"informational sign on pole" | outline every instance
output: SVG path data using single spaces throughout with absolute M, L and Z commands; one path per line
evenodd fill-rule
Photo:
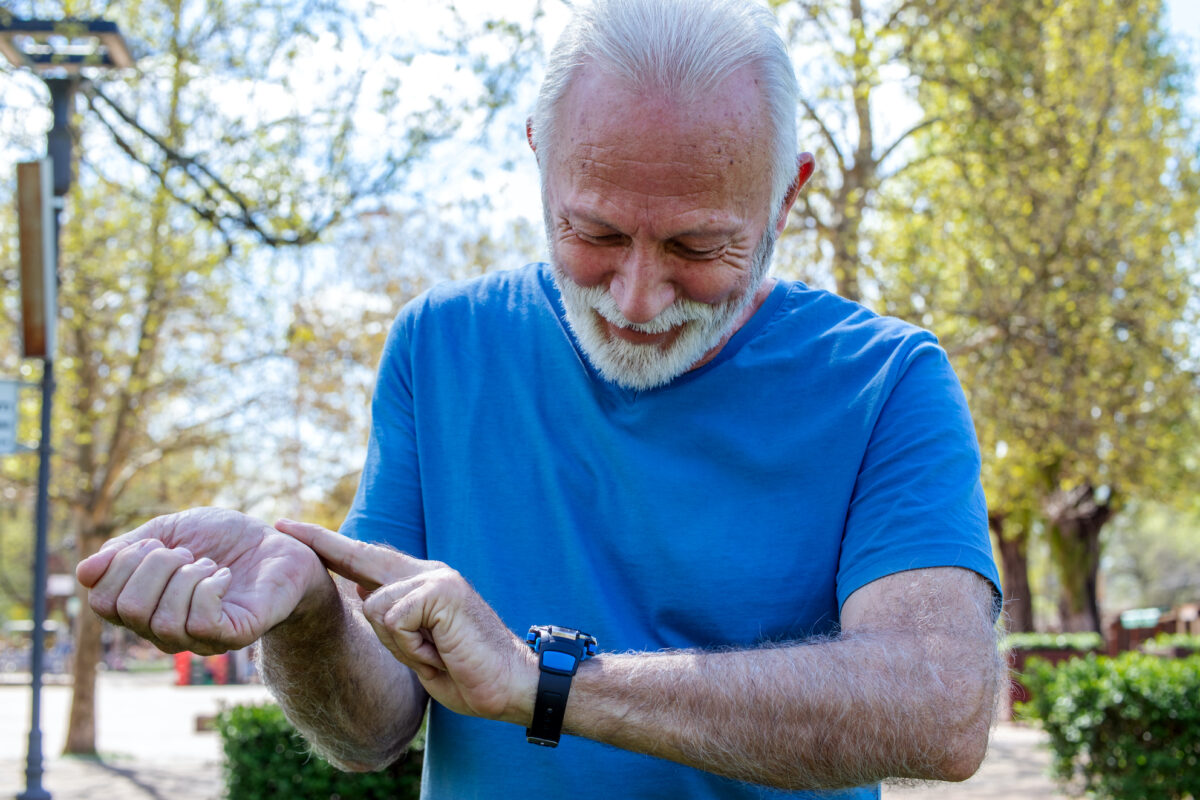
M 57 312 L 57 268 L 52 161 L 47 158 L 39 161 L 18 164 L 18 197 L 23 343 L 25 357 L 54 358 Z
M 17 444 L 18 398 L 18 391 L 21 385 L 19 381 L 0 380 L 0 455 L 14 453 L 21 449 Z

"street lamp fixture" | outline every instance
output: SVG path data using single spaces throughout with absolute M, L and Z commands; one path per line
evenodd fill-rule
M 98 19 L 86 20 L 70 19 L 55 21 L 51 20 L 7 18 L 0 14 L 0 50 L 12 65 L 19 68 L 26 68 L 41 73 L 59 69 L 76 75 L 83 67 L 131 68 L 135 65 L 124 38 L 115 23 Z
M 50 91 L 54 125 L 48 136 L 48 154 L 54 163 L 54 193 L 58 198 L 66 194 L 71 182 L 71 139 L 69 133 L 69 116 L 83 68 L 117 69 L 134 67 L 134 60 L 116 23 L 100 19 L 75 19 L 53 20 L 16 18 L 0 10 L 0 50 L 14 67 L 30 69 L 42 78 Z

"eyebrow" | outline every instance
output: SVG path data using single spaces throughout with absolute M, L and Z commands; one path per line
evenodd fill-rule
M 740 225 L 731 222 L 730 225 L 712 228 L 694 228 L 674 233 L 667 238 L 670 240 L 677 240 L 683 238 L 730 238 L 740 230 Z M 621 232 L 620 228 L 603 218 L 581 210 L 567 208 L 563 215 L 571 222 L 577 221 L 606 228 L 615 232 Z

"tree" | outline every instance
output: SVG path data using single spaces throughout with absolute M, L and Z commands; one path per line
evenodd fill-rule
M 873 221 L 885 182 L 897 177 L 925 158 L 909 148 L 914 136 L 940 120 L 937 114 L 905 100 L 912 91 L 911 51 L 919 31 L 945 17 L 947 10 L 902 0 L 875 2 L 857 0 L 772 0 L 772 5 L 786 27 L 792 53 L 800 68 L 801 148 L 815 150 L 818 171 L 794 207 L 796 225 L 784 234 L 782 268 L 813 278 L 819 277 L 817 265 L 827 265 L 837 293 L 852 300 L 872 302 L 878 290 L 873 240 Z
M 1194 507 L 1182 509 L 1166 505 L 1132 502 L 1106 529 L 1105 556 L 1105 606 L 1112 611 L 1143 607 L 1174 607 L 1200 598 L 1200 553 L 1195 546 L 1200 537 L 1200 511 Z
M 289 467 L 278 495 L 294 498 L 292 513 L 336 530 L 350 506 L 365 453 L 374 370 L 393 318 L 404 303 L 440 281 L 467 278 L 537 259 L 541 238 L 522 220 L 511 221 L 494 233 L 486 226 L 464 224 L 464 220 L 485 218 L 493 208 L 489 198 L 474 198 L 454 204 L 400 213 L 383 209 L 351 219 L 336 234 L 336 247 L 341 256 L 334 270 L 313 270 L 295 292 L 292 320 L 287 333 L 288 378 L 283 382 L 295 388 L 279 414 L 284 421 L 285 460 Z
M 984 471 L 992 508 L 1008 527 L 994 525 L 1002 552 L 1011 547 L 1015 566 L 1035 515 L 1044 517 L 1063 592 L 1060 605 L 1064 628 L 1099 630 L 1096 588 L 1103 525 L 1127 497 L 1171 497 L 1195 473 L 1177 453 L 1196 437 L 1196 375 L 1185 333 L 1195 329 L 1194 279 L 1178 256 L 1195 227 L 1199 204 L 1195 141 L 1183 110 L 1183 73 L 1164 32 L 1159 0 L 1047 3 L 1031 1 L 1011 4 L 959 3 L 917 50 L 922 104 L 946 120 L 924 132 L 923 148 L 930 153 L 954 146 L 900 187 L 905 199 L 916 198 L 917 214 L 890 219 L 886 247 L 895 254 L 886 309 L 922 318 L 942 336 L 967 387 L 984 451 L 993 461 Z
M 190 486 L 190 496 L 177 490 L 162 498 L 149 489 L 166 472 L 199 449 L 214 453 L 227 432 L 221 424 L 238 409 L 227 401 L 208 404 L 214 387 L 204 385 L 202 363 L 215 370 L 228 369 L 224 352 L 213 345 L 235 320 L 225 311 L 228 283 L 217 273 L 225 254 L 173 232 L 169 201 L 161 192 L 148 209 L 110 192 L 78 192 L 73 208 L 89 216 L 89 225 L 69 227 L 62 256 L 62 377 L 56 441 L 57 499 L 68 508 L 78 557 L 94 554 L 108 537 L 127 528 L 172 501 L 202 498 L 220 471 Z M 94 753 L 94 673 L 100 658 L 100 619 L 89 612 L 79 615 L 74 663 L 75 682 L 66 752 Z M 204 342 L 211 349 L 207 358 L 180 351 Z M 178 417 L 172 410 L 194 410 Z
M 371 16 L 390 13 L 388 6 L 344 7 L 339 3 L 218 0 L 144 0 L 115 7 L 87 2 L 32 4 L 31 14 L 52 18 L 113 12 L 130 40 L 156 49 L 140 55 L 138 76 L 111 76 L 80 86 L 90 113 L 78 121 L 83 154 L 63 238 L 60 403 L 56 413 L 55 516 L 66 506 L 79 558 L 95 551 L 106 538 L 153 513 L 212 496 L 217 486 L 249 463 L 235 446 L 251 412 L 269 404 L 261 383 L 240 378 L 248 369 L 285 356 L 288 346 L 267 297 L 271 281 L 253 271 L 267 261 L 253 248 L 300 246 L 320 241 L 364 202 L 397 190 L 429 147 L 508 88 L 502 80 L 487 85 L 492 58 L 480 58 L 464 71 L 485 88 L 467 96 L 447 90 L 464 38 L 448 39 L 441 55 L 421 41 L 382 38 L 394 26 L 374 24 Z M 94 679 L 99 650 L 99 621 L 87 613 L 80 615 L 68 752 L 94 753 Z M 444 59 L 447 85 L 435 80 L 422 54 Z M 492 39 L 510 43 L 520 28 L 492 27 Z M 0 115 L 27 138 L 26 119 Z M 13 73 L 11 81 L 29 86 L 31 79 Z

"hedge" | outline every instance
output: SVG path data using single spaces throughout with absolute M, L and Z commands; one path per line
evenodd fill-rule
M 226 709 L 217 716 L 216 725 L 222 742 L 227 800 L 397 800 L 419 798 L 422 761 L 422 750 L 414 749 L 388 769 L 372 773 L 343 773 L 311 752 L 308 746 L 275 705 L 241 705 Z
M 1092 632 L 1070 633 L 1051 633 L 1022 632 L 1010 634 L 1002 641 L 1002 648 L 1006 650 L 1072 650 L 1084 653 L 1099 650 L 1104 647 L 1104 641 L 1100 634 Z
M 1177 655 L 1182 656 L 1200 652 L 1200 635 L 1188 634 L 1176 634 L 1160 633 L 1152 639 L 1143 643 L 1141 648 L 1143 652 L 1148 652 L 1161 655 Z
M 1116 658 L 1092 655 L 1052 666 L 1036 659 L 1031 660 L 1023 677 L 1032 690 L 1033 701 L 1019 705 L 1018 713 L 1037 719 L 1049 735 L 1055 776 L 1062 781 L 1079 780 L 1085 790 L 1101 800 L 1188 800 L 1200 800 L 1200 655 L 1179 659 L 1167 659 L 1130 651 Z

